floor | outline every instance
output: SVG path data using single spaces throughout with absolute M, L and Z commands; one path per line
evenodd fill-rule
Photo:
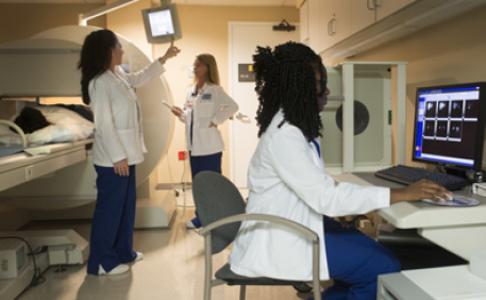
M 85 266 L 69 267 L 63 273 L 51 268 L 45 274 L 46 282 L 30 289 L 20 296 L 20 300 L 58 299 L 62 300 L 83 299 L 92 300 L 101 299 L 106 300 L 115 299 L 120 300 L 127 299 L 167 299 L 176 300 L 203 299 L 203 278 L 204 266 L 202 237 L 195 232 L 186 230 L 185 223 L 192 215 L 194 211 L 193 207 L 185 208 L 179 207 L 171 229 L 149 230 L 136 230 L 134 238 L 135 249 L 144 253 L 146 259 L 133 265 L 130 272 L 124 275 L 109 277 L 86 276 Z M 247 299 L 285 300 L 300 299 L 306 299 L 305 295 L 297 295 L 295 290 L 291 287 L 247 287 Z M 213 299 L 238 299 L 238 287 L 219 286 L 213 289 Z M 85 238 L 89 240 L 89 222 L 78 222 L 69 225 Z M 68 225 L 57 224 L 41 223 L 34 224 L 28 229 L 53 229 Z M 215 268 L 220 267 L 226 260 L 229 252 L 225 251 L 214 258 Z M 187 199 L 187 204 L 192 204 L 191 199 Z

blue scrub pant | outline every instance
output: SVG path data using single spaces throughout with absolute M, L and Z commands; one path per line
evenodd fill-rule
M 135 166 L 130 166 L 129 171 L 129 176 L 126 177 L 115 174 L 113 167 L 103 167 L 95 166 L 97 174 L 96 186 L 98 191 L 97 196 L 97 200 L 92 223 L 90 243 L 90 253 L 87 270 L 89 274 L 98 275 L 99 265 L 102 265 L 103 269 L 108 272 L 119 264 L 132 262 L 136 257 L 136 252 L 133 251 L 133 232 L 135 216 L 136 200 Z
M 221 168 L 222 152 L 218 153 L 204 156 L 190 156 L 190 161 L 192 180 L 199 172 L 206 171 L 213 171 L 221 174 Z
M 190 161 L 192 180 L 199 172 L 206 171 L 213 171 L 222 174 L 221 168 L 222 152 L 218 153 L 204 156 L 190 156 Z M 200 228 L 202 225 L 196 211 L 196 217 L 192 219 L 192 222 L 196 228 Z
M 324 217 L 325 238 L 327 259 L 330 276 L 335 282 L 333 286 L 325 290 L 322 295 L 322 299 L 329 300 L 374 300 L 377 296 L 377 281 L 378 275 L 400 271 L 400 264 L 390 251 L 370 238 L 353 228 L 343 228 L 341 224 L 327 217 Z

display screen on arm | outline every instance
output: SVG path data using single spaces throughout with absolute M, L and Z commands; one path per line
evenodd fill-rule
M 175 33 L 172 16 L 171 12 L 168 8 L 167 10 L 153 12 L 148 15 L 150 22 L 150 28 L 153 36 L 156 37 L 162 36 L 171 35 Z
M 143 18 L 146 35 L 149 43 L 169 43 L 182 37 L 177 10 L 177 7 L 173 4 L 166 6 L 142 10 L 142 14 Z

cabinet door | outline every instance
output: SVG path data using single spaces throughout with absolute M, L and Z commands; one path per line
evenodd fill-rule
M 334 43 L 340 42 L 351 35 L 351 4 L 353 0 L 331 0 L 332 10 L 331 32 L 333 32 L 334 39 Z
M 391 15 L 401 9 L 411 4 L 417 0 L 374 0 L 376 4 L 377 8 L 377 20 L 380 20 L 386 17 Z
M 325 9 L 328 13 L 328 17 L 325 24 L 326 29 L 325 36 L 327 33 L 327 38 L 325 38 L 324 46 L 322 50 L 325 50 L 330 47 L 343 40 L 351 35 L 351 0 L 329 0 L 321 2 L 325 5 Z
M 321 51 L 322 43 L 323 28 L 322 24 L 325 17 L 321 8 L 321 3 L 328 0 L 307 0 L 308 6 L 309 22 L 308 27 L 309 25 L 309 31 L 310 43 L 308 44 L 314 51 L 318 53 Z
M 376 20 L 375 0 L 351 0 L 351 30 L 353 34 L 373 24 Z
M 304 1 L 301 7 L 300 8 L 300 32 L 301 42 L 309 46 L 309 1 Z
M 319 40 L 318 45 L 317 53 L 321 52 L 332 46 L 332 42 L 333 38 L 332 34 L 330 32 L 330 27 L 332 16 L 332 5 L 331 0 L 316 0 L 315 3 L 318 4 L 311 8 L 315 11 L 314 13 L 317 17 L 319 21 L 316 24 L 317 32 Z

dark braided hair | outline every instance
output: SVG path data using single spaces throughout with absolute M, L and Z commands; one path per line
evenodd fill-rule
M 259 103 L 256 119 L 259 127 L 259 138 L 266 131 L 276 113 L 282 108 L 285 120 L 279 126 L 280 128 L 286 121 L 300 129 L 309 142 L 318 137 L 322 128 L 317 101 L 318 96 L 315 73 L 318 70 L 324 78 L 324 68 L 321 58 L 310 48 L 300 43 L 290 42 L 275 47 L 274 51 L 270 48 L 257 47 L 257 53 L 253 56 L 256 79 L 256 91 L 258 95 Z
M 111 30 L 102 29 L 90 33 L 85 39 L 82 47 L 80 61 L 78 67 L 81 71 L 81 89 L 83 102 L 86 104 L 90 104 L 89 88 L 89 84 L 92 79 L 100 75 L 107 70 L 108 70 L 111 64 L 112 56 L 112 50 L 116 47 L 118 40 L 115 34 Z

